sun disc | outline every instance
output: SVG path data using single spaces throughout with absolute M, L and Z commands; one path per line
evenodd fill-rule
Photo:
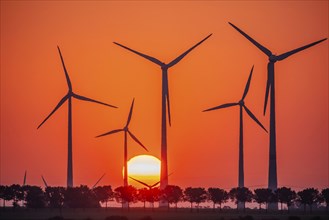
M 149 155 L 139 155 L 132 158 L 128 161 L 128 176 L 129 176 L 143 182 L 147 184 L 152 185 L 160 180 L 160 175 L 161 161 L 157 158 L 153 156 Z M 129 184 L 133 185 L 139 188 L 144 187 L 141 184 L 129 178 Z

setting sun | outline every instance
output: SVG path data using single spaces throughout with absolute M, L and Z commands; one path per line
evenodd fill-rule
M 155 183 L 159 181 L 160 177 L 160 169 L 161 163 L 159 159 L 153 156 L 149 155 L 139 155 L 132 158 L 128 161 L 128 176 L 134 178 L 147 184 L 153 185 Z M 129 184 L 133 185 L 137 187 L 141 187 L 142 185 L 131 179 L 129 179 Z

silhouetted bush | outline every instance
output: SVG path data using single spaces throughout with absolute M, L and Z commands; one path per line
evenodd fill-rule
M 288 220 L 300 220 L 302 219 L 298 216 L 290 216 L 289 215 Z
M 40 187 L 36 186 L 25 186 L 26 195 L 25 199 L 26 203 L 26 207 L 31 208 L 44 208 L 45 206 L 45 196 L 43 191 Z
M 70 208 L 96 208 L 100 207 L 99 202 L 96 198 L 96 195 L 86 186 L 81 185 L 80 187 L 70 187 L 65 190 L 64 195 L 64 205 Z
M 129 219 L 125 216 L 108 216 L 110 217 L 106 217 L 105 220 L 127 220 Z

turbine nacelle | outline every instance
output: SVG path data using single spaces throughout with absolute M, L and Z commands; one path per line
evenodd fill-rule
M 278 61 L 278 57 L 276 55 L 272 54 L 269 56 L 269 61 L 275 63 L 273 62 L 277 62 Z
M 244 100 L 241 100 L 237 103 L 241 106 L 244 106 L 245 103 Z
M 162 63 L 161 68 L 163 70 L 167 70 L 169 68 L 167 64 L 166 63 Z

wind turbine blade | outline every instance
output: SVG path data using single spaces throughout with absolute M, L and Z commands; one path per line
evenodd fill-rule
M 139 180 L 129 176 L 129 178 L 130 178 L 135 181 L 149 188 L 151 188 L 151 186 Z
M 245 37 L 258 48 L 264 53 L 268 56 L 271 56 L 272 54 L 272 52 L 268 49 L 256 41 L 240 29 L 233 24 L 229 22 L 230 25 L 234 28 L 241 34 Z
M 94 189 L 97 185 L 103 178 L 105 175 L 105 173 L 104 173 L 93 186 L 92 189 Z
M 161 181 L 159 181 L 157 182 L 150 187 L 152 188 L 159 184 Z M 173 172 L 169 174 L 168 173 L 167 178 L 173 174 Z
M 27 185 L 26 184 L 26 181 L 27 171 L 25 171 L 24 176 L 23 182 L 23 186 Z
M 72 86 L 67 70 L 65 65 L 64 60 L 62 56 L 61 51 L 59 47 L 60 46 L 57 46 L 60 56 L 62 64 L 65 74 L 67 82 L 69 89 L 70 90 L 72 90 Z
M 253 65 L 248 79 L 246 86 L 245 85 L 245 89 L 242 97 L 242 100 L 244 100 L 249 90 L 251 80 L 254 66 Z
M 306 49 L 322 42 L 328 39 L 326 38 L 323 39 L 318 41 L 317 41 L 301 47 L 290 51 L 282 54 L 278 56 L 277 57 L 278 60 L 282 60 L 296 53 Z
M 161 66 L 164 64 L 159 60 L 155 58 L 145 54 L 139 52 L 135 50 L 129 48 L 121 44 L 114 42 L 113 43 L 115 44 L 134 53 L 145 58 L 146 59 L 152 62 Z
M 229 107 L 238 105 L 238 103 L 228 103 L 226 104 L 220 105 L 216 107 L 211 108 L 204 110 L 203 111 L 203 112 L 215 110 Z
M 175 59 L 168 64 L 167 67 L 169 68 L 173 66 L 179 62 L 181 60 L 189 53 L 195 48 L 198 46 L 210 37 L 213 34 L 209 34 L 209 35 L 195 45 L 186 51 Z
M 46 181 L 42 175 L 41 176 L 41 177 L 46 188 L 48 187 L 48 185 Z
M 268 71 L 267 76 L 266 91 L 265 94 L 264 109 L 263 113 L 265 116 L 266 112 L 267 104 L 268 102 L 269 92 L 271 85 L 271 80 L 272 76 L 274 73 L 274 63 L 270 62 L 269 62 L 267 67 Z
M 167 104 L 168 118 L 169 124 L 171 127 L 171 117 L 170 104 L 169 91 L 168 76 L 166 73 L 166 79 L 165 77 L 166 83 L 165 81 L 166 90 L 166 94 Z
M 70 96 L 68 93 L 67 95 L 66 95 L 62 98 L 54 109 L 44 120 L 37 128 L 38 129 L 48 120 L 55 111 L 57 111 L 57 109 L 61 107 L 63 104 Z
M 159 181 L 154 184 L 149 187 L 152 188 L 159 184 L 161 182 Z
M 261 127 L 267 132 L 269 132 L 267 130 L 260 122 L 250 110 L 244 105 L 243 106 L 243 107 L 249 116 Z
M 92 102 L 104 105 L 110 107 L 114 108 L 118 108 L 118 107 L 111 105 L 95 100 L 79 95 L 78 95 L 74 93 L 73 92 L 73 97 L 80 100 Z
M 148 149 L 134 136 L 128 129 L 128 132 L 132 139 L 136 142 L 148 152 Z
M 131 120 L 133 110 L 134 104 L 134 99 L 133 99 L 130 110 L 128 117 L 127 124 L 126 122 L 126 127 L 128 127 Z
M 117 130 L 113 130 L 109 132 L 96 136 L 96 138 L 99 138 L 100 137 L 109 135 L 123 131 L 125 130 L 121 129 L 115 129 Z

